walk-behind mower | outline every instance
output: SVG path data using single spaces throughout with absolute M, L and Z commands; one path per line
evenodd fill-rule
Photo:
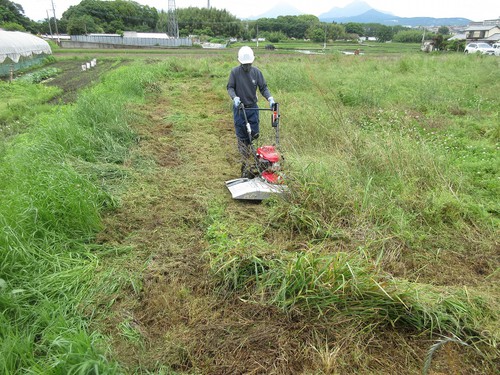
M 255 177 L 251 178 L 239 178 L 227 181 L 225 183 L 231 194 L 233 199 L 260 201 L 276 194 L 283 195 L 288 189 L 284 183 L 281 171 L 281 163 L 282 159 L 279 150 L 279 124 L 280 116 L 278 103 L 274 103 L 271 109 L 253 108 L 250 110 L 271 111 L 271 124 L 275 132 L 275 145 L 264 145 L 255 149 L 253 142 L 251 127 L 248 121 L 244 106 L 241 104 L 239 110 L 243 111 L 250 144 L 249 146 L 252 156 L 254 165 Z

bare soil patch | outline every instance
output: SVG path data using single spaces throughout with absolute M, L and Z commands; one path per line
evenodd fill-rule
M 114 69 L 123 64 L 129 63 L 125 60 L 121 61 L 111 60 L 98 60 L 97 65 L 89 70 L 83 71 L 81 66 L 90 60 L 74 58 L 76 59 L 68 61 L 67 60 L 59 61 L 52 64 L 50 66 L 60 69 L 62 72 L 55 77 L 45 82 L 46 85 L 51 86 L 56 86 L 62 89 L 63 93 L 59 96 L 54 98 L 51 102 L 54 104 L 59 103 L 67 103 L 72 102 L 76 99 L 78 91 L 99 81 L 102 75 Z

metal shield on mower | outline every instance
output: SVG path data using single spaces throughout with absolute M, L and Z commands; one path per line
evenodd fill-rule
M 225 183 L 231 194 L 233 199 L 244 200 L 251 200 L 260 201 L 270 197 L 271 195 L 278 194 L 282 194 L 286 192 L 287 188 L 285 185 L 270 184 L 261 177 L 257 177 L 252 179 L 246 178 L 239 178 L 227 181 Z

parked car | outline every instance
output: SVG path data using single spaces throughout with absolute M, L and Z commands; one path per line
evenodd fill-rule
M 492 46 L 487 43 L 469 43 L 465 48 L 465 53 L 478 53 L 478 52 L 483 54 L 494 55 L 495 51 Z
M 492 46 L 495 52 L 493 53 L 497 56 L 500 56 L 500 42 L 496 42 L 498 43 L 494 43 Z

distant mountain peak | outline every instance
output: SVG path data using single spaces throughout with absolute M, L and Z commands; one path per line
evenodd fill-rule
M 250 17 L 251 19 L 266 18 L 276 18 L 279 16 L 284 16 L 288 15 L 295 16 L 303 14 L 303 12 L 285 2 L 281 2 L 276 5 L 264 13 L 257 16 Z
M 324 22 L 331 22 L 346 23 L 350 22 L 363 23 L 378 23 L 391 26 L 397 25 L 412 26 L 437 26 L 466 25 L 470 20 L 463 18 L 443 18 L 421 17 L 399 17 L 390 12 L 374 9 L 366 2 L 362 0 L 356 0 L 343 7 L 334 7 L 329 11 L 318 16 L 319 19 Z M 248 19 L 271 18 L 275 18 L 288 15 L 293 16 L 307 14 L 288 4 L 283 1 L 262 14 L 247 18 Z
M 347 23 L 351 22 L 356 23 L 377 23 L 389 26 L 393 26 L 398 25 L 414 27 L 419 26 L 451 26 L 466 25 L 471 21 L 464 18 L 443 18 L 421 17 L 399 17 L 392 14 L 385 13 L 374 9 L 371 9 L 359 15 L 341 17 L 324 14 L 319 16 L 319 19 L 324 22 L 330 22 Z
M 360 15 L 369 11 L 375 9 L 363 0 L 356 0 L 343 7 L 334 7 L 327 12 L 320 15 L 319 18 L 331 18 L 348 17 L 352 17 Z M 383 12 L 387 14 L 389 12 Z

